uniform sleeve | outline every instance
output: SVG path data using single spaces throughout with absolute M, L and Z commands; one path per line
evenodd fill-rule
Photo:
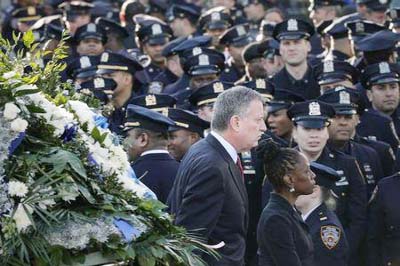
M 391 147 L 390 146 L 386 149 L 384 149 L 382 153 L 383 157 L 381 160 L 382 168 L 383 168 L 384 176 L 385 177 L 392 175 L 395 173 L 395 158 L 394 153 Z
M 345 233 L 341 228 L 335 225 L 327 224 L 322 226 L 321 226 L 320 230 L 313 235 L 314 249 L 314 256 L 316 265 L 331 266 L 329 265 L 342 266 L 346 266 L 348 257 L 348 245 Z
M 209 166 L 205 167 L 204 163 L 199 163 L 186 173 L 190 178 L 186 187 L 183 192 L 181 206 L 177 211 L 175 220 L 176 224 L 184 227 L 189 230 L 200 230 L 201 234 L 208 239 L 211 233 L 215 227 L 221 213 L 225 198 L 223 178 L 224 173 L 216 167 Z
M 378 265 L 382 262 L 380 250 L 382 238 L 384 234 L 384 221 L 383 219 L 384 215 L 383 210 L 381 206 L 381 202 L 379 189 L 378 185 L 373 194 L 369 212 L 367 242 L 368 257 L 367 262 L 367 266 L 373 266 Z
M 264 226 L 264 227 L 260 233 L 262 234 L 260 237 L 264 243 L 263 247 L 264 246 L 268 249 L 268 253 L 270 254 L 275 264 L 273 265 L 280 265 L 301 266 L 302 264 L 298 254 L 297 253 L 295 243 L 293 237 L 293 233 L 292 224 L 288 220 L 283 217 L 279 216 L 272 216 Z
M 349 220 L 349 226 L 346 231 L 346 235 L 350 246 L 351 254 L 356 254 L 358 248 L 362 239 L 365 235 L 367 223 L 367 199 L 366 186 L 364 180 L 364 178 L 356 161 L 352 160 L 349 164 L 351 178 L 349 178 L 349 182 L 350 190 L 348 204 L 348 211 L 346 215 Z

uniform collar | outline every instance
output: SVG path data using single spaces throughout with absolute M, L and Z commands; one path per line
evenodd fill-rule
M 144 156 L 150 154 L 168 154 L 170 153 L 166 150 L 160 149 L 156 149 L 152 150 L 149 150 L 144 152 L 139 156 Z
M 303 214 L 301 215 L 303 219 L 303 221 L 306 221 L 309 216 L 317 209 L 322 205 L 320 204 L 315 206 L 312 208 L 312 209 L 303 215 Z

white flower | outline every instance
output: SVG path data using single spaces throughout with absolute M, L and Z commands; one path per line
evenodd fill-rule
M 3 115 L 4 115 L 5 119 L 10 120 L 14 120 L 21 111 L 14 103 L 13 103 L 10 102 L 5 104 L 5 107 Z
M 24 132 L 26 129 L 28 125 L 28 122 L 26 120 L 19 118 L 18 118 L 11 122 L 11 130 L 15 132 Z
M 16 196 L 21 198 L 25 196 L 26 195 L 28 191 L 28 187 L 22 182 L 18 181 L 10 181 L 8 185 L 8 192 L 10 196 Z
M 32 226 L 31 220 L 30 220 L 28 215 L 25 210 L 24 205 L 28 211 L 31 212 L 32 210 L 27 206 L 20 203 L 17 208 L 17 209 L 14 214 L 13 218 L 16 224 L 16 225 L 18 232 L 25 231 L 31 224 Z
M 25 90 L 36 90 L 37 88 L 37 86 L 33 84 L 25 84 L 20 86 L 16 88 L 15 87 L 15 92 Z
M 4 73 L 2 77 L 5 79 L 9 79 L 13 77 L 17 74 L 15 71 L 11 71 Z

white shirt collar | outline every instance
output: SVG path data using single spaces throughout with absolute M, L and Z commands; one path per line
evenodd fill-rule
M 234 162 L 235 163 L 237 162 L 238 156 L 237 152 L 234 147 L 219 134 L 214 131 L 211 131 L 210 134 L 212 135 L 218 140 L 228 153 Z
M 149 150 L 144 152 L 139 156 L 143 156 L 149 154 L 168 154 L 170 153 L 166 150 L 159 149 L 155 149 L 153 150 Z
M 307 221 L 305 220 L 310 216 L 312 212 L 320 206 L 320 204 L 318 205 L 313 208 L 308 212 L 306 214 L 302 214 L 303 221 Z

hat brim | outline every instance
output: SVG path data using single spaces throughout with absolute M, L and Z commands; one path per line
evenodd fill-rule
M 95 76 L 97 74 L 97 70 L 95 69 L 91 70 L 89 70 L 80 72 L 75 75 L 75 78 L 86 78 Z
M 370 80 L 370 84 L 373 85 L 383 84 L 394 83 L 399 83 L 400 79 L 395 77 L 389 77 L 391 76 L 385 77 L 378 77 L 380 76 L 373 78 Z
M 220 71 L 217 67 L 213 66 L 202 66 L 198 67 L 194 67 L 188 71 L 188 74 L 192 76 L 197 76 L 209 74 L 219 74 L 220 72 Z
M 78 41 L 86 40 L 87 39 L 93 39 L 98 40 L 104 43 L 104 36 L 103 36 L 99 34 L 85 34 L 85 35 L 79 38 Z
M 326 127 L 329 123 L 327 118 L 308 118 L 310 119 L 295 120 L 296 124 L 299 125 L 300 125 L 306 128 L 318 129 Z
M 237 47 L 242 47 L 247 45 L 251 43 L 252 41 L 252 39 L 247 36 L 245 37 L 239 38 L 232 40 L 233 41 L 229 44 L 232 46 Z
M 113 73 L 117 71 L 118 70 L 110 69 L 98 69 L 96 72 L 96 74 L 100 75 Z
M 207 23 L 205 27 L 203 28 L 210 30 L 224 30 L 228 28 L 229 26 L 227 22 L 223 21 L 213 21 L 215 22 L 211 22 Z
M 279 104 L 273 104 L 269 103 L 267 106 L 267 111 L 268 113 L 272 113 L 285 109 L 289 109 L 291 105 L 292 104 L 288 103 L 284 104 L 285 103 Z
M 281 41 L 284 40 L 296 40 L 303 39 L 307 39 L 311 36 L 307 33 L 303 32 L 286 32 L 277 36 L 277 39 Z
M 347 77 L 343 76 L 337 76 L 335 77 L 328 77 L 330 78 L 326 77 L 326 78 L 324 77 L 318 81 L 319 86 L 320 85 L 323 85 L 339 82 L 349 79 Z
M 164 35 L 160 36 L 155 36 L 150 37 L 143 42 L 147 44 L 150 45 L 163 45 L 167 43 L 168 43 L 168 37 L 167 35 Z
M 357 114 L 357 110 L 353 107 L 351 106 L 334 106 L 335 112 L 335 114 L 340 115 L 352 115 Z

